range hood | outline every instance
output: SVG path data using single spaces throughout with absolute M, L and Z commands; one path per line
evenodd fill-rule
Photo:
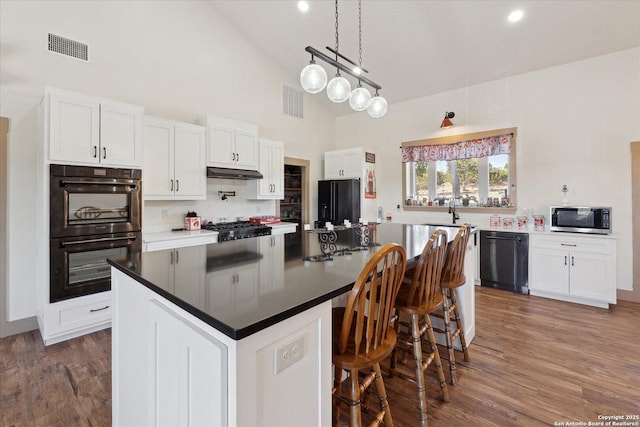
M 232 179 L 243 180 L 262 179 L 263 175 L 259 172 L 254 170 L 244 170 L 227 168 L 213 167 L 207 167 L 207 178 L 215 178 Z

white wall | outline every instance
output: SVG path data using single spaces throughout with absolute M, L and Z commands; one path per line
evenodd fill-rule
M 335 123 L 333 118 L 310 97 L 305 96 L 304 121 L 281 114 L 282 83 L 297 87 L 297 80 L 285 80 L 281 69 L 252 45 L 204 1 L 4 1 L 0 3 L 0 115 L 10 118 L 9 141 L 9 255 L 9 320 L 35 315 L 35 273 L 32 264 L 35 213 L 34 209 L 35 179 L 37 143 L 37 106 L 46 85 L 144 106 L 147 114 L 192 123 L 200 116 L 210 114 L 258 124 L 260 136 L 283 141 L 285 145 L 285 155 L 311 160 L 310 177 L 313 182 L 322 177 L 322 154 L 335 144 Z M 246 202 L 252 211 L 245 213 L 238 198 L 227 203 L 217 200 L 216 183 L 210 183 L 207 191 L 216 193 L 215 199 L 193 204 L 170 203 L 168 218 L 161 218 L 162 210 L 150 203 L 145 206 L 144 227 L 174 225 L 179 211 L 182 216 L 188 208 L 219 217 L 274 212 L 274 202 Z M 91 62 L 86 63 L 45 52 L 45 39 L 49 32 L 88 44 Z M 315 213 L 315 198 L 311 209 Z
M 336 131 L 337 147 L 371 146 L 376 152 L 378 191 L 378 204 L 394 215 L 394 222 L 450 222 L 450 214 L 408 212 L 396 209 L 396 204 L 402 204 L 400 146 L 401 142 L 449 135 L 512 127 L 518 127 L 517 152 L 518 209 L 531 208 L 535 213 L 548 215 L 548 205 L 562 203 L 561 185 L 567 184 L 570 204 L 612 206 L 614 235 L 618 237 L 617 256 L 617 286 L 621 289 L 632 289 L 631 178 L 630 141 L 640 140 L 640 47 L 595 58 L 391 105 L 386 116 L 378 120 L 372 120 L 365 114 L 354 114 L 337 119 Z M 460 220 L 474 224 L 489 225 L 488 215 L 463 213 Z M 445 111 L 455 111 L 454 128 L 440 130 L 439 126 Z

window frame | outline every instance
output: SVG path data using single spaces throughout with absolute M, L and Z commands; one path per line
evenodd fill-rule
M 411 146 L 436 145 L 444 145 L 457 143 L 469 140 L 485 138 L 508 134 L 512 135 L 508 166 L 509 175 L 510 199 L 512 205 L 507 207 L 472 207 L 456 206 L 456 210 L 462 212 L 493 213 L 515 213 L 517 210 L 517 177 L 516 173 L 517 169 L 516 155 L 517 151 L 517 127 L 512 128 L 506 128 L 487 131 L 463 134 L 453 135 L 428 139 L 409 141 L 401 143 L 400 148 Z M 414 206 L 406 204 L 406 200 L 407 188 L 412 175 L 413 162 L 409 163 L 402 163 L 402 198 L 401 205 L 404 210 L 411 211 L 446 211 L 449 206 Z M 413 193 L 415 193 L 415 182 L 409 183 L 414 189 Z

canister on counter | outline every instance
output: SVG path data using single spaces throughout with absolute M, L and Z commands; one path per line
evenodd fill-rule
M 544 215 L 533 215 L 534 225 L 534 230 L 537 231 L 544 231 Z
M 490 227 L 493 228 L 500 228 L 500 216 L 498 215 L 492 215 L 490 218 Z
M 512 217 L 504 217 L 502 221 L 503 229 L 509 230 L 513 228 L 514 218 Z
M 518 230 L 527 230 L 528 222 L 528 217 L 526 216 L 518 216 L 517 219 L 518 226 Z

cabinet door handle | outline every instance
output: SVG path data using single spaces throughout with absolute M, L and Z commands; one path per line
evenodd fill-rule
M 235 161 L 236 159 L 236 154 L 234 153 L 232 153 L 232 160 Z
M 106 147 L 103 147 L 103 159 L 106 159 L 107 155 L 107 152 Z
M 176 264 L 180 263 L 179 262 L 179 251 L 177 250 L 175 251 L 176 257 Z
M 576 245 L 578 244 L 569 244 L 561 243 L 561 246 L 574 247 L 578 246 Z
M 174 186 L 174 181 L 172 178 L 170 181 L 170 191 L 173 192 Z
M 90 309 L 90 311 L 91 313 L 105 310 L 109 308 L 110 306 L 108 305 L 106 306 L 101 308 L 95 309 Z
M 179 181 L 180 180 L 176 179 L 176 192 L 180 191 L 179 190 Z
M 567 256 L 564 256 L 564 264 L 566 267 L 567 263 Z
M 170 254 L 170 264 L 172 264 L 173 266 L 174 262 L 174 251 L 171 251 Z
M 239 162 L 239 153 L 236 153 L 236 161 Z
M 96 158 L 97 158 L 97 146 L 94 145 L 93 147 L 94 149 L 93 157 Z
M 574 258 L 572 255 L 571 260 L 571 266 L 574 266 Z

